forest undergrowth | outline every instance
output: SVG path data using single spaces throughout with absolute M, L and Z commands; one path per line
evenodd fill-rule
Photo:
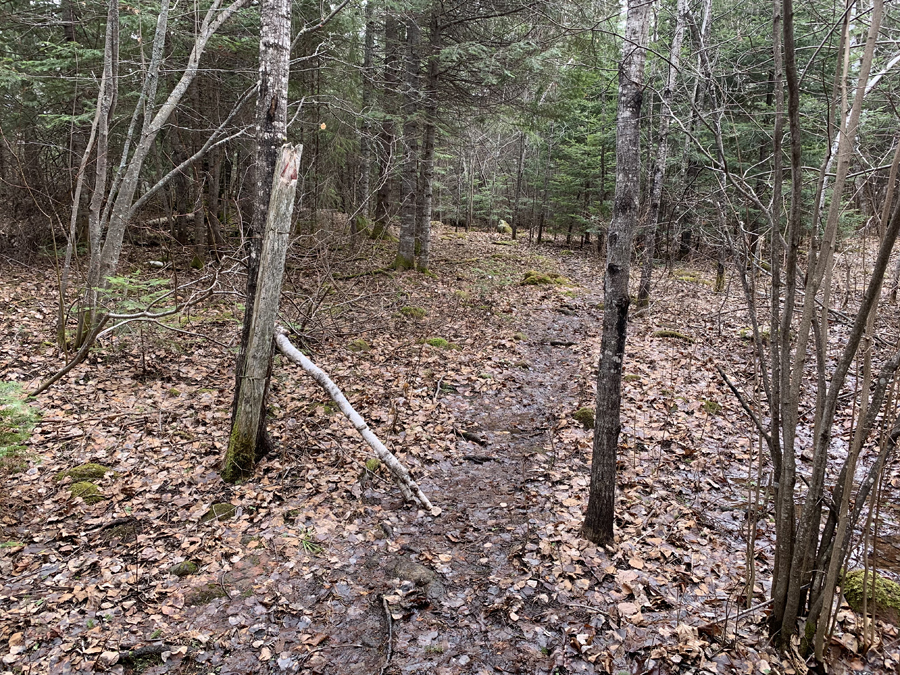
M 300 243 L 289 258 L 281 316 L 296 343 L 336 382 L 383 442 L 404 462 L 441 514 L 436 516 L 409 506 L 349 423 L 313 381 L 286 360 L 276 356 L 268 425 L 278 451 L 262 461 L 252 481 L 228 486 L 217 473 L 228 436 L 243 277 L 223 273 L 219 294 L 163 327 L 138 324 L 103 341 L 85 362 L 32 403 L 32 435 L 3 462 L 4 499 L 0 505 L 0 647 L 3 673 L 478 673 L 802 673 L 807 669 L 797 654 L 778 654 L 768 643 L 765 623 L 774 544 L 770 475 L 752 425 L 716 370 L 718 365 L 751 397 L 756 372 L 740 284 L 730 270 L 724 292 L 714 293 L 714 266 L 700 259 L 660 271 L 650 307 L 632 310 L 624 375 L 615 550 L 604 552 L 578 536 L 587 499 L 592 432 L 580 409 L 592 406 L 602 318 L 602 261 L 597 254 L 436 227 L 431 274 L 389 272 L 394 246 L 366 240 L 337 250 L 326 241 Z M 31 387 L 64 364 L 53 342 L 56 274 L 52 258 L 0 262 L 0 381 Z M 894 672 L 900 662 L 897 629 L 879 621 L 876 646 L 861 654 L 858 619 L 848 607 L 841 609 L 828 652 L 833 672 Z M 154 280 L 190 279 L 189 257 L 160 268 L 147 264 L 158 252 L 136 247 L 127 252 L 131 295 L 152 294 Z M 852 281 L 865 256 L 846 254 L 846 287 L 834 294 L 836 305 L 858 302 Z M 898 542 L 895 514 L 884 508 L 881 540 Z M 837 421 L 845 439 L 852 429 L 852 396 Z M 884 503 L 895 501 L 900 479 L 891 468 Z M 900 572 L 889 553 L 881 553 L 884 573 Z M 837 317 L 831 336 L 837 350 L 844 329 Z M 896 306 L 887 306 L 880 320 L 897 323 Z M 758 501 L 755 539 L 747 515 Z M 72 489 L 88 481 L 96 491 Z

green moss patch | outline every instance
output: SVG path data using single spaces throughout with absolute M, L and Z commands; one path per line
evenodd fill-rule
M 425 343 L 433 347 L 444 349 L 449 348 L 450 344 L 446 339 L 439 337 L 426 338 Z
M 637 382 L 641 380 L 640 376 L 636 374 L 625 374 L 623 377 L 623 381 L 630 383 L 633 382 Z
M 521 332 L 517 332 L 512 335 L 513 340 L 520 341 L 527 341 L 529 337 L 525 334 Z
M 703 278 L 698 272 L 689 270 L 677 270 L 672 273 L 674 278 L 680 281 L 708 286 L 712 286 L 711 282 Z
M 722 405 L 713 400 L 705 399 L 703 401 L 703 408 L 706 413 L 710 415 L 716 415 L 720 413 L 722 409 Z
M 352 341 L 348 344 L 348 348 L 354 352 L 368 352 L 371 348 L 369 344 L 366 340 L 360 338 Z
M 573 414 L 573 418 L 580 423 L 586 429 L 593 429 L 595 425 L 595 412 L 593 408 L 585 407 L 578 410 Z
M 567 285 L 571 283 L 569 279 L 557 273 L 545 273 L 532 270 L 526 272 L 521 283 L 524 285 Z
M 415 306 L 405 306 L 400 309 L 400 313 L 403 317 L 419 320 L 426 316 L 427 312 L 424 308 Z
M 666 329 L 655 331 L 652 335 L 657 338 L 676 339 L 682 340 L 691 343 L 695 342 L 693 338 L 680 332 L 673 330 Z
M 200 567 L 195 563 L 187 560 L 173 566 L 169 569 L 169 573 L 179 577 L 185 577 L 197 573 Z
M 103 478 L 105 474 L 112 471 L 110 468 L 96 463 L 87 463 L 59 472 L 56 476 L 56 480 L 60 481 L 66 478 L 71 478 L 74 483 L 99 480 Z
M 81 481 L 72 484 L 69 489 L 70 493 L 73 498 L 82 498 L 88 505 L 92 505 L 104 500 L 105 498 L 101 493 L 99 489 L 94 483 L 87 481 Z
M 864 570 L 856 570 L 845 575 L 841 585 L 844 596 L 852 609 L 858 613 L 862 613 L 863 598 L 867 597 L 866 610 L 870 615 L 874 612 L 875 617 L 888 621 L 896 625 L 900 625 L 900 584 L 876 574 L 870 570 L 866 576 Z M 865 575 L 865 595 L 862 589 Z
M 739 329 L 738 335 L 742 340 L 749 341 L 753 341 L 753 332 L 752 327 L 747 327 Z M 770 336 L 770 332 L 768 328 L 759 328 L 760 339 L 764 342 L 768 342 Z
M 185 597 L 185 604 L 189 606 L 195 606 L 206 605 L 216 599 L 224 597 L 228 594 L 220 585 L 209 583 L 204 586 L 200 587 L 189 592 Z
M 226 520 L 234 517 L 236 511 L 236 507 L 229 503 L 216 503 L 211 505 L 210 509 L 202 516 L 200 522 L 205 523 L 214 520 Z
M 30 437 L 33 428 L 39 417 L 38 413 L 27 403 L 27 398 L 20 384 L 3 382 L 0 385 L 0 461 L 9 462 L 22 455 L 25 451 L 25 444 Z

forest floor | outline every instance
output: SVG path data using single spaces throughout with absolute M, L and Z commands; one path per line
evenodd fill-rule
M 41 416 L 17 466 L 7 466 L 0 518 L 0 673 L 76 672 L 218 674 L 275 673 L 359 674 L 604 673 L 804 673 L 800 657 L 779 655 L 767 644 L 765 622 L 775 532 L 764 501 L 750 558 L 748 509 L 759 481 L 770 484 L 753 428 L 715 369 L 719 364 L 740 384 L 753 382 L 754 366 L 738 282 L 714 294 L 711 271 L 700 264 L 659 271 L 651 307 L 634 313 L 629 328 L 623 395 L 615 550 L 605 551 L 578 537 L 588 490 L 592 434 L 572 415 L 592 403 L 602 317 L 602 263 L 593 253 L 504 241 L 483 233 L 456 233 L 448 228 L 435 232 L 433 274 L 366 274 L 388 262 L 394 245 L 365 242 L 337 253 L 310 246 L 289 260 L 283 317 L 314 361 L 328 372 L 377 434 L 407 465 L 441 513 L 435 516 L 405 503 L 383 468 L 364 466 L 372 454 L 318 386 L 296 367 L 277 356 L 270 398 L 270 429 L 279 451 L 263 460 L 251 482 L 227 486 L 217 474 L 229 431 L 234 356 L 243 310 L 232 293 L 244 284 L 239 274 L 221 273 L 221 294 L 172 324 L 184 334 L 149 326 L 113 337 L 34 403 Z M 56 272 L 51 259 L 0 263 L 0 379 L 32 386 L 64 363 L 53 344 Z M 860 656 L 855 614 L 843 609 L 828 650 L 833 672 L 893 672 L 900 660 L 896 628 L 879 623 L 879 646 Z M 133 297 L 148 292 L 152 279 L 172 279 L 176 271 L 146 265 L 158 251 L 133 247 L 124 263 Z M 97 480 L 102 499 L 90 505 L 70 492 L 73 479 L 59 473 L 90 462 L 113 469 Z M 522 284 L 530 270 L 563 276 L 562 283 Z M 186 266 L 176 272 L 181 282 L 202 276 Z

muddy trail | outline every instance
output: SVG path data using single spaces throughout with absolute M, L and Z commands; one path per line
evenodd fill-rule
M 269 426 L 281 452 L 264 460 L 252 482 L 224 485 L 216 472 L 228 434 L 232 354 L 206 341 L 174 341 L 165 335 L 121 336 L 44 397 L 26 463 L 9 476 L 9 494 L 0 513 L 4 545 L 0 549 L 0 643 L 8 672 L 218 673 L 400 674 L 730 672 L 802 670 L 802 664 L 776 655 L 765 641 L 764 611 L 738 612 L 767 598 L 773 534 L 769 520 L 760 516 L 749 569 L 747 507 L 758 471 L 756 435 L 714 369 L 718 363 L 743 382 L 752 379 L 752 358 L 736 288 L 713 294 L 710 269 L 681 267 L 659 276 L 652 306 L 631 319 L 624 380 L 615 549 L 608 553 L 578 537 L 588 490 L 592 433 L 573 414 L 593 402 L 601 322 L 601 263 L 592 253 L 498 242 L 494 236 L 437 230 L 435 276 L 367 274 L 393 251 L 378 243 L 352 266 L 320 276 L 303 259 L 288 265 L 287 293 L 319 301 L 318 322 L 302 324 L 323 338 L 305 345 L 383 440 L 404 461 L 441 513 L 435 516 L 405 504 L 383 468 L 365 461 L 371 454 L 320 389 L 279 358 L 272 386 Z M 59 364 L 39 322 L 53 309 L 51 267 L 17 267 L 3 277 L 11 315 L 3 321 L 2 379 L 31 381 Z M 191 328 L 233 343 L 238 312 L 225 300 L 192 317 Z M 106 466 L 96 503 L 74 497 L 65 471 L 90 461 Z M 854 662 L 837 641 L 833 658 Z M 856 629 L 848 612 L 837 631 Z

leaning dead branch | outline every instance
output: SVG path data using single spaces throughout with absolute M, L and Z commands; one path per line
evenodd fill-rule
M 402 493 L 407 500 L 416 502 L 436 516 L 440 511 L 432 506 L 430 501 L 411 477 L 402 463 L 379 440 L 326 373 L 314 364 L 290 342 L 283 328 L 277 326 L 275 338 L 276 343 L 281 352 L 290 360 L 297 364 L 321 385 L 376 454 L 379 459 L 392 473 Z

